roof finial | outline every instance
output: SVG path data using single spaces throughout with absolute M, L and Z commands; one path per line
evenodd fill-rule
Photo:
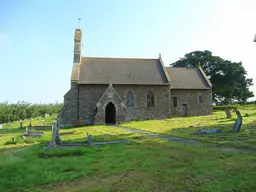
M 78 18 L 78 30 L 80 27 L 80 22 L 81 18 Z
M 161 58 L 161 53 L 159 53 L 159 58 Z

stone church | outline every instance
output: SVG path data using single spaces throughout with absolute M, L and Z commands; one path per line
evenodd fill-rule
M 70 89 L 64 96 L 64 107 L 59 116 L 60 122 L 62 126 L 78 125 L 85 124 L 118 123 L 133 120 L 143 120 L 169 118 L 175 116 L 187 116 L 208 115 L 212 114 L 212 86 L 201 67 L 195 68 L 185 68 L 165 67 L 161 57 L 155 59 L 145 58 L 115 58 L 85 57 L 81 57 L 82 30 L 76 28 L 74 38 L 74 54 L 73 67 L 71 75 L 71 85 Z

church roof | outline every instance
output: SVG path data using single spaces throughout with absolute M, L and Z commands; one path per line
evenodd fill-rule
M 171 80 L 170 85 L 171 85 L 171 89 L 211 89 L 212 85 L 211 84 L 201 67 L 195 68 L 175 67 L 165 67 L 165 68 L 168 73 Z
M 73 79 L 71 75 L 71 81 L 73 80 L 78 80 L 78 84 L 109 84 L 111 80 L 111 84 L 135 84 L 154 85 L 169 84 L 169 78 L 168 74 L 163 66 L 161 58 L 157 59 L 138 59 L 116 58 L 107 58 L 87 57 L 83 57 L 81 60 L 80 69 L 75 71 L 79 73 L 77 77 L 75 74 Z M 73 68 L 73 73 L 75 72 Z

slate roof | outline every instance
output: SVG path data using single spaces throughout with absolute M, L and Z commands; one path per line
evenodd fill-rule
M 136 85 L 140 84 L 149 85 L 155 85 L 168 84 L 169 80 L 168 73 L 166 72 L 161 59 L 143 59 L 109 58 L 85 57 L 83 57 L 79 66 L 79 70 L 77 65 L 75 70 L 74 67 L 72 73 L 79 72 L 78 76 L 74 75 L 71 75 L 71 81 L 78 81 L 78 84 L 109 84 L 111 80 L 111 84 L 131 84 Z M 72 80 L 72 76 L 74 77 Z
M 165 67 L 165 68 L 168 73 L 171 80 L 170 85 L 171 85 L 171 89 L 211 89 L 212 86 L 210 82 L 202 69 L 202 68 L 194 68 L 174 67 Z

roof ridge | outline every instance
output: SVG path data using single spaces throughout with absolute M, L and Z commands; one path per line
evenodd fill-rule
M 119 57 L 121 58 L 115 57 L 82 57 L 82 59 L 101 59 L 116 60 L 159 60 L 159 58 L 123 58 Z
M 201 75 L 206 83 L 211 89 L 212 85 L 210 81 L 204 71 L 201 67 L 197 67 L 198 70 Z
M 188 69 L 197 69 L 197 67 L 178 67 L 168 66 L 165 68 L 180 68 L 185 69 L 183 68 Z

